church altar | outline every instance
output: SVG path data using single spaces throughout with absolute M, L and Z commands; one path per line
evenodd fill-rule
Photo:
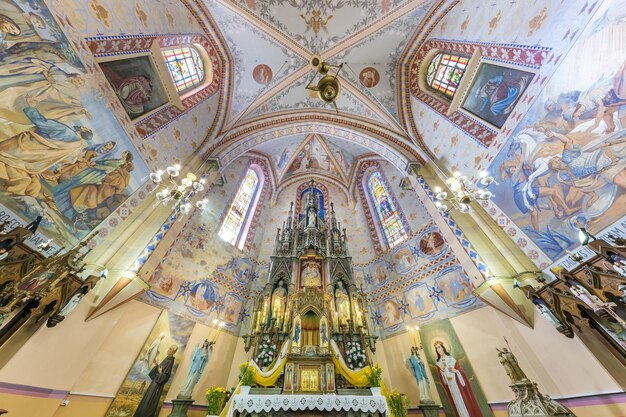
M 237 412 L 241 414 L 266 413 L 273 415 L 281 411 L 301 411 L 310 410 L 326 412 L 356 412 L 359 416 L 364 414 L 369 415 L 390 416 L 389 411 L 385 397 L 381 395 L 373 395 L 369 396 L 357 395 L 313 394 L 268 395 L 248 394 L 238 394 L 233 397 L 232 406 L 229 410 L 228 417 L 233 416 Z

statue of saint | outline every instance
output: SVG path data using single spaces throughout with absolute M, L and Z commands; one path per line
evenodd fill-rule
M 197 344 L 193 352 L 191 365 L 185 382 L 181 388 L 178 397 L 191 397 L 194 388 L 198 382 L 209 359 L 213 349 L 214 342 L 210 342 L 206 339 L 200 348 Z
M 495 349 L 499 352 L 498 355 L 500 362 L 504 367 L 507 374 L 511 380 L 512 383 L 515 383 L 523 381 L 528 381 L 528 379 L 524 372 L 520 367 L 514 354 L 505 347 L 501 349 Z
M 174 364 L 174 355 L 178 349 L 177 345 L 171 345 L 167 352 L 167 356 L 159 364 L 155 358 L 153 362 L 154 367 L 150 370 L 149 375 L 151 382 L 148 388 L 142 398 L 133 416 L 134 417 L 155 417 L 158 413 L 161 402 L 161 396 L 165 386 L 170 379 Z
M 419 389 L 419 397 L 420 403 L 428 403 L 433 402 L 430 393 L 430 384 L 427 372 L 418 350 L 416 347 L 411 347 L 411 356 L 406 361 L 408 369 L 414 373 Z
M 316 225 L 316 215 L 315 210 L 311 209 L 308 214 L 308 218 L 307 225 L 309 227 L 315 227 Z
M 285 288 L 283 279 L 279 280 L 275 289 L 272 296 L 272 317 L 276 319 L 278 323 L 284 314 L 284 310 L 286 303 L 286 298 L 287 292 Z
M 339 324 L 347 325 L 347 322 L 350 318 L 350 303 L 348 295 L 345 289 L 342 281 L 338 281 L 337 286 L 335 292 L 335 299 L 336 309 L 339 320 Z

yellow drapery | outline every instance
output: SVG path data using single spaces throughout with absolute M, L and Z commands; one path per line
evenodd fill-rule
M 330 344 L 331 348 L 331 356 L 336 369 L 350 384 L 360 388 L 365 387 L 369 384 L 367 375 L 371 370 L 370 366 L 355 370 L 351 370 L 347 365 L 335 341 L 331 340 Z M 380 382 L 381 393 L 387 400 L 389 403 L 389 393 L 386 388 L 384 383 L 381 379 Z M 390 408 L 390 417 L 395 417 L 394 416 Z

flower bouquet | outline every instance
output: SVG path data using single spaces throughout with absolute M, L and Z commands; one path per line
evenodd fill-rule
M 276 354 L 277 350 L 277 346 L 269 342 L 264 342 L 260 345 L 259 354 L 257 358 L 257 362 L 260 366 L 265 367 L 271 364 Z
M 365 366 L 366 362 L 366 357 L 365 352 L 359 342 L 354 341 L 352 342 L 346 342 L 346 356 L 347 364 L 350 369 L 359 369 Z
M 212 387 L 206 391 L 207 407 L 207 415 L 219 415 L 223 408 L 224 407 L 227 393 L 226 389 L 222 387 Z

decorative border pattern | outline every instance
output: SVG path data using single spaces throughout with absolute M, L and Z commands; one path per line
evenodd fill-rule
M 197 44 L 201 45 L 205 50 L 213 68 L 213 77 L 210 83 L 200 90 L 182 100 L 184 111 L 172 105 L 167 105 L 162 109 L 138 121 L 135 126 L 139 134 L 146 138 L 156 133 L 178 118 L 183 114 L 213 95 L 218 91 L 222 75 L 222 70 L 215 47 L 206 36 L 199 34 L 186 34 L 171 36 L 161 36 L 157 35 L 151 36 L 132 35 L 120 36 L 102 36 L 86 38 L 87 46 L 96 58 L 118 56 L 148 51 L 156 39 L 162 48 L 170 48 L 178 45 Z
M 478 143 L 487 148 L 492 144 L 499 132 L 457 110 L 447 117 L 450 103 L 440 99 L 433 94 L 421 89 L 419 85 L 419 71 L 427 54 L 433 49 L 452 52 L 467 55 L 471 55 L 479 49 L 482 57 L 491 60 L 539 70 L 548 58 L 551 48 L 538 46 L 527 46 L 512 44 L 501 44 L 477 42 L 454 41 L 435 39 L 430 39 L 423 44 L 416 54 L 409 66 L 409 88 L 412 95 L 427 105 L 474 138 Z
M 359 173 L 357 179 L 357 186 L 359 193 L 372 240 L 374 244 L 375 250 L 377 255 L 383 254 L 384 248 L 388 248 L 388 244 L 380 242 L 376 226 L 372 214 L 375 209 L 370 206 L 370 199 L 367 198 L 365 187 L 363 180 L 364 174 L 372 168 L 375 168 L 371 171 L 376 171 L 380 173 L 384 184 L 393 202 L 401 222 L 405 230 L 407 237 L 412 233 L 410 226 L 392 190 L 380 165 L 377 161 L 367 161 L 362 163 L 359 169 Z

